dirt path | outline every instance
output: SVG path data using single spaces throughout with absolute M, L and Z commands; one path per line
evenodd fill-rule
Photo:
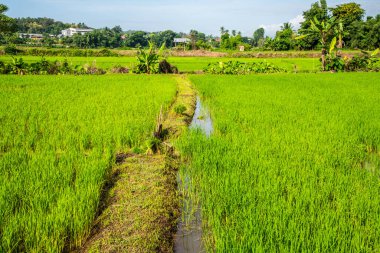
M 163 141 L 161 154 L 148 155 L 124 154 L 118 154 L 119 164 L 113 167 L 113 179 L 105 193 L 102 211 L 96 221 L 91 235 L 85 244 L 78 252 L 173 252 L 173 235 L 175 234 L 179 215 L 179 199 L 177 192 L 176 176 L 177 172 L 177 159 L 170 142 L 179 136 L 191 121 L 195 108 L 196 96 L 190 82 L 183 76 L 173 76 L 177 81 L 177 95 L 170 109 L 166 114 L 162 123 L 163 130 L 167 133 Z M 173 111 L 178 105 L 184 105 L 186 110 L 181 116 Z

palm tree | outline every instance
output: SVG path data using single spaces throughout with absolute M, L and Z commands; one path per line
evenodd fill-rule
M 225 32 L 225 28 L 223 26 L 220 28 L 220 32 L 222 36 Z
M 293 30 L 293 26 L 290 22 L 285 22 L 287 23 L 283 23 L 282 27 L 281 25 L 281 30 Z

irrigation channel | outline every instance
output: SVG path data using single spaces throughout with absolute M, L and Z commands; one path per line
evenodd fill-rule
M 200 204 L 193 201 L 186 193 L 187 189 L 189 188 L 190 180 L 189 176 L 185 174 L 184 176 L 177 175 L 177 179 L 179 191 L 184 192 L 183 197 L 183 202 L 181 206 L 181 219 L 178 224 L 177 232 L 174 240 L 174 253 L 192 253 L 205 252 L 204 246 L 202 242 L 202 230 L 201 211 Z M 213 133 L 213 127 L 212 120 L 209 111 L 202 104 L 200 97 L 197 95 L 195 112 L 189 128 L 192 129 L 200 129 L 208 138 Z

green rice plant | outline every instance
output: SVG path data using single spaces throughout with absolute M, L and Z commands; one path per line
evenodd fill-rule
M 171 77 L 155 76 L 131 76 L 110 75 L 106 76 L 17 76 L 0 76 L 0 248 L 0 252 L 51 252 L 70 251 L 74 246 L 79 246 L 90 232 L 95 217 L 97 213 L 103 187 L 115 162 L 117 152 L 131 149 L 138 150 L 151 135 L 155 127 L 155 121 L 162 105 L 168 106 L 176 92 L 175 82 Z
M 199 198 L 202 215 L 204 240 L 209 252 L 377 252 L 380 247 L 380 112 L 379 102 L 380 92 L 378 85 L 379 73 L 345 73 L 341 74 L 284 74 L 251 76 L 190 76 L 200 96 L 208 106 L 213 120 L 214 133 L 209 137 L 196 130 L 192 130 L 176 144 L 185 158 L 191 163 L 180 171 L 189 183 L 187 190 L 189 194 Z

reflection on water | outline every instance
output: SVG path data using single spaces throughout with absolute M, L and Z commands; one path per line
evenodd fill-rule
M 200 129 L 209 137 L 213 131 L 213 126 L 209 111 L 205 108 L 202 105 L 201 101 L 199 97 L 197 97 L 196 106 L 196 107 L 193 119 L 190 125 L 190 128 L 198 128 Z
M 180 177 L 179 175 L 178 180 L 179 190 L 183 192 L 183 200 L 181 214 L 181 220 L 178 225 L 177 232 L 174 239 L 174 252 L 179 253 L 194 253 L 205 252 L 204 246 L 202 242 L 202 227 L 200 207 L 198 203 L 193 203 L 190 197 L 186 193 L 190 183 L 190 178 L 187 176 Z M 202 107 L 201 98 L 197 97 L 195 113 L 189 128 L 200 129 L 208 138 L 213 131 L 213 126 L 209 111 Z

